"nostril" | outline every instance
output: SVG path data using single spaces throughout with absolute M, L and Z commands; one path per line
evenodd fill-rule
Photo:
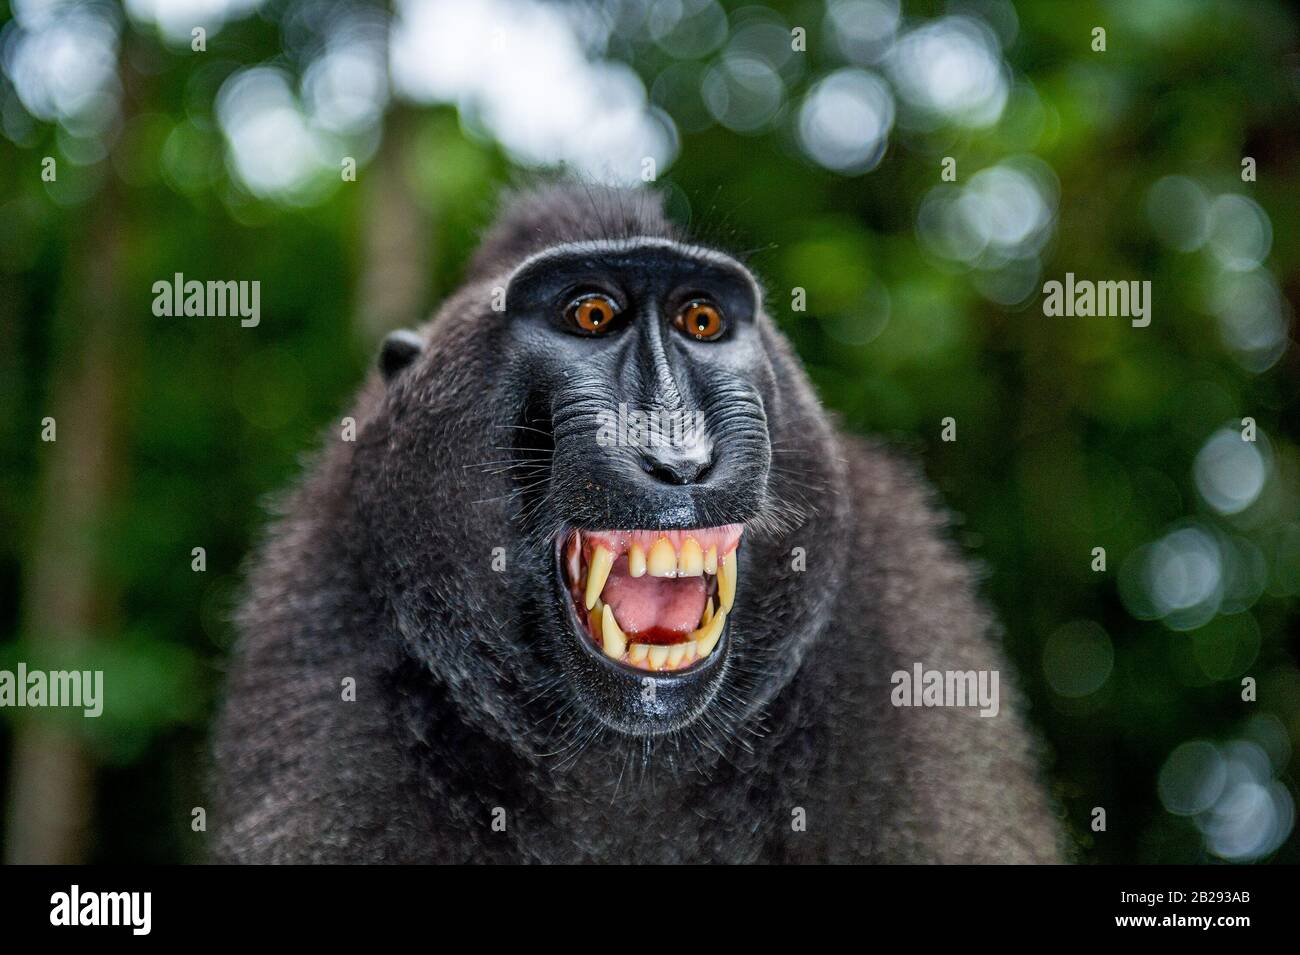
M 644 471 L 662 483 L 678 485 L 697 483 L 708 474 L 712 467 L 712 459 L 692 457 L 660 457 L 644 452 L 641 455 L 641 464 Z

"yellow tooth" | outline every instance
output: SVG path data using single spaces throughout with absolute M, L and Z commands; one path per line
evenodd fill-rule
M 636 578 L 642 577 L 646 572 L 647 567 L 645 552 L 638 544 L 632 544 L 628 556 L 629 572 L 631 577 Z
M 609 604 L 603 607 L 602 623 L 603 649 L 605 654 L 614 659 L 621 659 L 627 647 L 627 640 L 617 623 Z
M 719 611 L 697 641 L 697 650 L 701 659 L 708 656 L 716 646 L 726 623 L 726 611 Z
M 718 563 L 717 546 L 712 544 L 704 556 L 704 571 L 709 574 L 717 574 Z
M 693 538 L 687 538 L 683 543 L 677 557 L 678 577 L 699 576 L 703 573 L 704 565 L 703 553 L 697 541 Z
M 588 611 L 588 618 L 591 631 L 595 638 L 598 645 L 602 643 L 602 624 L 603 612 L 602 607 L 598 606 Z M 601 603 L 597 600 L 597 604 Z
M 705 617 L 697 628 L 691 632 L 690 637 L 696 640 L 702 637 L 708 632 L 709 626 L 715 615 L 712 609 L 713 605 L 712 598 L 709 599 L 705 609 Z
M 596 546 L 588 570 L 588 577 L 585 594 L 585 605 L 588 610 L 592 609 L 601 593 L 610 573 L 614 559 L 612 552 L 600 544 Z
M 650 649 L 649 645 L 643 644 L 632 644 L 629 657 L 631 662 L 638 664 L 646 661 Z
M 721 611 L 729 612 L 733 607 L 737 578 L 737 551 L 733 551 L 719 564 L 718 573 L 718 593 Z
M 649 661 L 652 667 L 657 670 L 663 669 L 668 657 L 669 651 L 669 646 L 651 646 L 649 652 Z
M 714 608 L 713 597 L 708 597 L 699 625 L 701 629 L 706 626 L 712 618 L 714 613 Z
M 676 554 L 671 544 L 667 538 L 660 538 L 653 546 L 648 556 L 647 568 L 650 575 L 656 577 L 675 577 L 677 564 Z
M 568 573 L 568 580 L 574 584 L 578 581 L 580 573 L 581 532 L 575 532 L 566 548 L 565 556 Z
M 667 660 L 667 666 L 670 668 L 676 668 L 681 662 L 685 655 L 688 643 L 687 642 L 670 645 Z

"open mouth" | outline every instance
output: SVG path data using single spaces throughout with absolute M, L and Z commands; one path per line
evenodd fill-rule
M 640 670 L 656 672 L 683 671 L 705 660 L 717 648 L 734 601 L 737 581 L 737 550 L 744 525 L 731 524 L 718 527 L 681 530 L 637 530 L 571 531 L 562 543 L 562 569 L 583 633 L 606 658 Z

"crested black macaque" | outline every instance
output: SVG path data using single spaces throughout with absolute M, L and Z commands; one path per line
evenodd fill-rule
M 353 409 L 355 441 L 333 432 L 254 563 L 216 743 L 214 857 L 230 861 L 645 862 L 1046 862 L 1062 860 L 1059 826 L 1042 784 L 1036 750 L 971 568 L 945 534 L 945 519 L 917 470 L 877 444 L 840 433 L 765 308 L 762 286 L 738 259 L 679 235 L 652 193 L 553 183 L 513 195 L 471 262 L 467 280 L 421 332 L 391 335 Z M 923 669 L 926 688 L 903 685 Z

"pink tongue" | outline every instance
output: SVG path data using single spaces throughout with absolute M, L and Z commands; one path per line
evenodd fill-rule
M 659 578 L 646 574 L 639 578 L 629 577 L 627 559 L 624 555 L 615 562 L 602 594 L 602 599 L 609 604 L 621 629 L 628 634 L 642 634 L 648 631 L 673 631 L 685 634 L 696 628 L 703 613 L 706 599 L 705 577 Z

